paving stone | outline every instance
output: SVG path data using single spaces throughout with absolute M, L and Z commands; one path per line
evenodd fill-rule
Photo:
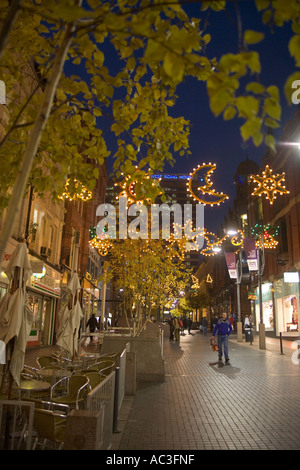
M 163 383 L 139 383 L 122 435 L 115 450 L 296 450 L 300 450 L 300 443 L 297 437 L 300 433 L 300 413 L 296 405 L 300 398 L 299 378 L 300 374 L 300 366 L 292 363 L 291 356 L 293 351 L 291 342 L 285 342 L 286 353 L 281 356 L 279 340 L 267 338 L 267 350 L 258 350 L 258 344 L 238 343 L 234 335 L 229 342 L 231 365 L 219 365 L 216 354 L 211 350 L 208 337 L 194 331 L 192 335 L 181 336 L 180 343 L 170 343 L 167 337 L 164 341 L 164 353 L 166 377 Z

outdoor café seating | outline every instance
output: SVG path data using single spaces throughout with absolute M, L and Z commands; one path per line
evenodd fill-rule
M 95 370 L 99 371 L 108 367 L 112 368 L 111 369 L 111 371 L 115 369 L 115 361 L 113 360 L 101 360 L 93 364 L 86 369 L 91 370 Z
M 51 356 L 41 356 L 37 358 L 36 361 L 40 368 L 41 368 L 52 365 L 59 364 L 57 359 L 55 357 Z
M 65 396 L 57 396 L 57 388 L 65 378 L 58 381 L 55 385 L 51 387 L 50 396 L 50 400 L 57 403 L 66 404 L 73 408 L 79 409 L 80 405 L 83 405 L 85 396 L 84 392 L 88 391 L 89 378 L 83 375 L 73 375 L 67 378 L 67 392 Z
M 34 403 L 33 430 L 33 443 L 32 450 L 39 448 L 46 449 L 61 449 L 63 445 L 67 416 L 70 410 L 69 406 L 64 404 L 59 404 L 48 401 L 36 399 L 29 397 L 31 398 L 24 398 L 24 401 Z M 26 412 L 28 414 L 27 409 Z
M 89 387 L 91 391 L 93 389 L 102 382 L 105 378 L 104 376 L 100 374 L 100 372 L 93 370 L 92 370 L 86 369 L 88 370 L 83 370 L 82 373 L 85 376 L 89 379 Z
M 34 415 L 33 423 L 33 427 L 37 434 L 33 447 L 33 451 L 40 444 L 43 448 L 48 447 L 54 448 L 58 445 L 58 449 L 62 448 L 64 442 L 64 438 L 66 425 L 66 415 L 62 414 L 46 409 L 39 408 L 35 408 Z M 50 440 L 51 446 L 49 443 Z

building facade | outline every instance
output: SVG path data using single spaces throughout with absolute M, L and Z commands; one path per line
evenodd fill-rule
M 275 176 L 279 175 L 279 180 L 284 174 L 285 180 L 280 181 L 280 186 L 286 186 L 287 194 L 278 192 L 274 193 L 276 197 L 272 205 L 264 195 L 254 197 L 249 194 L 249 208 L 248 212 L 251 227 L 258 223 L 265 228 L 265 232 L 274 237 L 277 246 L 269 248 L 266 237 L 264 237 L 264 253 L 265 263 L 262 281 L 262 312 L 260 308 L 258 287 L 254 284 L 256 321 L 256 326 L 262 320 L 265 325 L 266 333 L 273 336 L 283 335 L 288 338 L 299 337 L 299 281 L 300 259 L 300 152 L 299 147 L 300 125 L 300 109 L 298 108 L 293 119 L 286 124 L 277 146 L 275 153 L 268 153 L 265 157 L 260 170 L 260 175 L 268 164 Z

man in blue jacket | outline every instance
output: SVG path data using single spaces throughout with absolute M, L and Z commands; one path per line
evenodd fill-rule
M 222 358 L 222 351 L 224 346 L 224 349 L 225 363 L 229 363 L 228 348 L 228 337 L 232 330 L 232 326 L 227 316 L 226 312 L 223 312 L 222 315 L 221 319 L 219 319 L 213 330 L 213 336 L 218 335 L 218 346 L 219 350 L 218 353 L 219 359 L 221 362 Z

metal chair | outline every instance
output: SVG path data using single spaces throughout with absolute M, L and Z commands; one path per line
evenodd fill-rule
M 37 434 L 33 447 L 33 451 L 40 444 L 43 448 L 47 447 L 61 449 L 63 446 L 65 433 L 66 423 L 67 418 L 65 414 L 58 413 L 47 409 L 39 408 L 35 408 L 34 415 L 33 423 L 33 427 Z
M 37 358 L 36 361 L 40 368 L 42 368 L 51 365 L 58 364 L 58 360 L 54 357 L 50 356 L 41 356 Z
M 104 367 L 99 370 L 100 375 L 104 376 L 105 377 L 106 377 L 112 372 L 115 370 L 115 365 L 112 365 Z
M 119 353 L 117 352 L 113 352 L 109 353 L 104 353 L 100 355 L 99 360 L 108 360 L 106 359 L 116 360 L 119 355 Z
M 111 360 L 102 360 L 88 367 L 89 370 L 95 370 L 99 371 L 102 369 L 106 369 L 104 368 L 111 367 L 113 371 L 115 367 L 115 361 Z
M 66 404 L 79 410 L 79 405 L 84 403 L 84 391 L 88 389 L 89 380 L 87 376 L 81 375 L 73 375 L 67 379 L 68 383 L 67 395 L 63 396 L 55 397 L 56 389 L 59 385 L 65 378 L 60 380 L 51 388 L 50 395 L 50 400 L 57 403 Z
M 89 386 L 90 390 L 94 389 L 97 386 L 106 378 L 97 371 L 91 370 L 86 369 L 88 370 L 83 370 L 82 373 L 84 375 L 89 379 Z

